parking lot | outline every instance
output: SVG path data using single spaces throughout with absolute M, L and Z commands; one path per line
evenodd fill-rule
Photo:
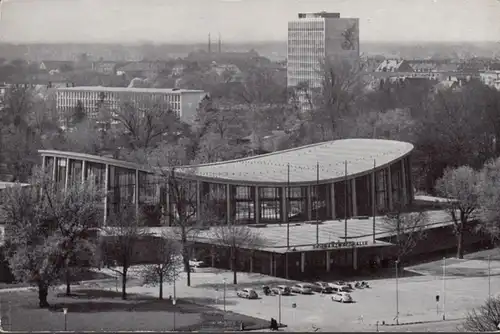
M 324 331 L 360 330 L 358 331 L 374 330 L 376 322 L 394 323 L 396 314 L 396 279 L 382 279 L 369 281 L 371 288 L 360 290 L 356 289 L 351 293 L 355 303 L 345 304 L 332 301 L 329 295 L 323 295 L 316 293 L 312 295 L 294 295 L 281 297 L 281 322 L 287 324 L 292 331 L 309 331 L 319 328 Z M 293 285 L 295 282 L 259 274 L 238 273 L 239 283 L 236 287 L 232 285 L 232 273 L 227 271 L 212 270 L 208 272 L 199 271 L 192 274 L 192 286 L 187 288 L 184 274 L 176 283 L 176 297 L 189 299 L 195 302 L 209 304 L 224 310 L 224 284 L 226 288 L 226 310 L 266 319 L 279 318 L 280 308 L 278 296 L 265 296 L 262 292 L 262 285 L 275 286 L 279 284 Z M 402 278 L 398 280 L 400 322 L 433 321 L 443 319 L 443 282 L 441 277 L 429 276 L 415 276 Z M 445 313 L 447 319 L 462 319 L 467 311 L 483 303 L 488 295 L 488 282 L 486 277 L 447 277 L 445 287 Z M 236 288 L 254 288 L 259 295 L 260 299 L 250 300 L 237 297 Z M 145 293 L 155 295 L 159 292 L 157 287 L 130 287 L 130 292 Z M 500 286 L 500 276 L 491 276 L 491 286 L 493 291 L 497 291 Z M 164 294 L 173 296 L 173 285 L 165 285 Z M 440 303 L 436 306 L 435 295 L 440 294 Z

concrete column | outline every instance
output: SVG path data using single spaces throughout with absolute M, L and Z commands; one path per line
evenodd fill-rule
M 353 255 L 352 253 L 353 259 L 353 269 L 356 270 L 358 269 L 358 254 L 357 249 L 355 246 L 353 249 Z
M 387 176 L 388 199 L 388 206 L 389 210 L 393 210 L 393 206 L 392 187 L 392 178 L 390 166 L 388 166 L 386 170 Z
M 108 213 L 108 205 L 109 197 L 108 199 L 109 181 L 109 164 L 106 164 L 105 166 L 105 170 L 104 189 L 104 216 L 103 223 L 105 227 L 106 225 Z
M 215 257 L 216 251 L 214 246 L 212 246 L 211 253 L 211 267 L 214 268 L 215 266 Z
M 286 187 L 282 187 L 280 192 L 281 196 L 281 221 L 285 223 L 288 222 L 288 204 L 287 191 Z
M 201 199 L 202 187 L 203 186 L 201 181 L 197 181 L 196 184 L 196 215 L 198 223 L 201 219 L 202 211 L 202 203 Z
M 254 255 L 252 252 L 250 255 L 250 273 L 253 273 L 253 265 L 254 259 L 253 260 L 254 256 Z
M 406 158 L 407 160 L 408 169 L 407 167 L 408 177 L 408 182 L 407 186 L 409 189 L 408 196 L 409 194 L 408 202 L 409 204 L 413 203 L 414 195 L 413 181 L 411 175 L 412 175 L 411 168 L 412 159 L 410 155 Z
M 408 198 L 406 180 L 406 172 L 405 159 L 402 159 L 401 162 L 401 185 L 402 199 L 403 205 L 407 205 L 408 203 Z
M 55 182 L 56 180 L 56 170 L 58 163 L 59 159 L 56 157 L 54 157 L 54 161 L 52 171 L 52 181 Z
M 376 186 L 376 174 L 377 173 L 373 172 L 371 174 L 371 189 L 370 195 L 371 199 L 370 200 L 372 203 L 371 212 L 373 215 L 373 212 L 377 213 L 377 205 Z
M 305 252 L 301 252 L 301 259 L 300 261 L 301 273 L 304 273 L 305 271 Z
M 356 185 L 356 180 L 355 178 L 351 180 L 351 192 L 352 210 L 353 210 L 352 213 L 353 217 L 354 217 L 358 215 L 357 204 Z
M 273 253 L 270 253 L 270 276 L 274 275 L 273 274 L 273 266 L 274 258 Z
M 85 183 L 86 177 L 85 178 L 86 168 L 86 161 L 84 160 L 82 160 L 82 174 L 81 176 L 82 180 L 82 184 Z
M 67 191 L 69 183 L 70 167 L 70 160 L 68 157 L 66 160 L 65 181 L 64 190 Z
M 272 276 L 277 276 L 277 263 L 276 256 L 273 256 L 273 271 Z
M 333 182 L 330 186 L 330 196 L 331 214 L 331 219 L 336 219 L 336 214 L 335 197 L 335 189 L 334 184 Z
M 134 199 L 136 211 L 136 214 L 140 213 L 139 212 L 139 186 L 140 188 L 139 181 L 139 171 L 140 170 L 136 169 L 135 174 L 135 180 L 134 195 Z
M 330 272 L 331 268 L 331 264 L 330 251 L 326 251 L 326 271 L 329 272 Z
M 260 223 L 260 200 L 259 188 L 260 187 L 256 186 L 254 188 L 255 193 L 254 196 L 254 207 L 255 223 L 258 224 Z
M 227 184 L 226 187 L 226 220 L 227 224 L 230 224 L 232 220 L 231 213 L 231 185 Z
M 307 220 L 310 221 L 312 220 L 312 209 L 311 190 L 311 186 L 307 186 L 306 189 L 306 204 L 307 216 Z
M 167 182 L 166 186 L 165 203 L 167 221 L 169 226 L 171 225 L 172 221 L 171 210 L 172 208 L 170 200 L 171 194 L 170 195 L 171 188 L 170 190 L 170 186 Z

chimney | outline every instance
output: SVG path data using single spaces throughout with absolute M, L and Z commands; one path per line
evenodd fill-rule
M 221 51 L 221 36 L 219 32 L 218 45 L 218 52 L 220 55 Z
M 208 53 L 211 53 L 211 36 L 209 32 L 208 37 Z

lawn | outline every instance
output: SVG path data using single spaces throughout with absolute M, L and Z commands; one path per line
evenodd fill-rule
M 65 329 L 65 321 L 63 309 L 67 307 L 66 329 L 70 331 L 100 331 L 139 330 L 154 331 L 179 330 L 189 331 L 232 330 L 239 330 L 240 322 L 244 323 L 246 329 L 257 329 L 268 328 L 269 321 L 230 312 L 224 313 L 211 307 L 194 304 L 179 299 L 174 307 L 169 299 L 161 301 L 149 296 L 130 294 L 129 299 L 125 301 L 120 298 L 120 292 L 115 291 L 79 288 L 74 290 L 72 296 L 65 296 L 59 291 L 52 291 L 49 297 L 50 309 L 38 309 L 37 293 L 33 291 L 11 292 L 4 292 L 0 294 L 1 302 L 2 324 L 4 330 L 22 331 L 53 331 Z

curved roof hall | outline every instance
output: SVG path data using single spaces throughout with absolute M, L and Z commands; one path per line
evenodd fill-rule
M 324 142 L 282 151 L 240 159 L 214 163 L 190 166 L 192 173 L 201 178 L 216 179 L 232 183 L 245 184 L 286 184 L 288 180 L 288 164 L 290 168 L 290 184 L 314 184 L 318 179 L 318 164 L 319 166 L 319 182 L 323 183 L 343 180 L 346 176 L 346 164 L 348 178 L 359 176 L 373 171 L 374 163 L 377 170 L 386 167 L 394 161 L 409 155 L 414 148 L 412 144 L 398 141 L 377 139 L 344 139 Z
M 285 185 L 288 181 L 288 164 L 290 168 L 290 184 L 297 185 L 313 184 L 317 182 L 317 166 L 319 163 L 319 183 L 328 183 L 343 180 L 346 176 L 346 164 L 348 178 L 359 176 L 369 173 L 374 169 L 374 163 L 376 170 L 387 167 L 393 162 L 410 154 L 413 149 L 413 145 L 405 142 L 377 139 L 344 139 L 319 143 L 292 149 L 239 159 L 221 162 L 179 167 L 178 171 L 189 175 L 189 177 L 216 183 L 223 183 L 257 185 Z M 58 156 L 109 164 L 126 168 L 136 168 L 142 170 L 151 169 L 131 163 L 114 159 L 78 153 L 41 150 L 41 154 Z

